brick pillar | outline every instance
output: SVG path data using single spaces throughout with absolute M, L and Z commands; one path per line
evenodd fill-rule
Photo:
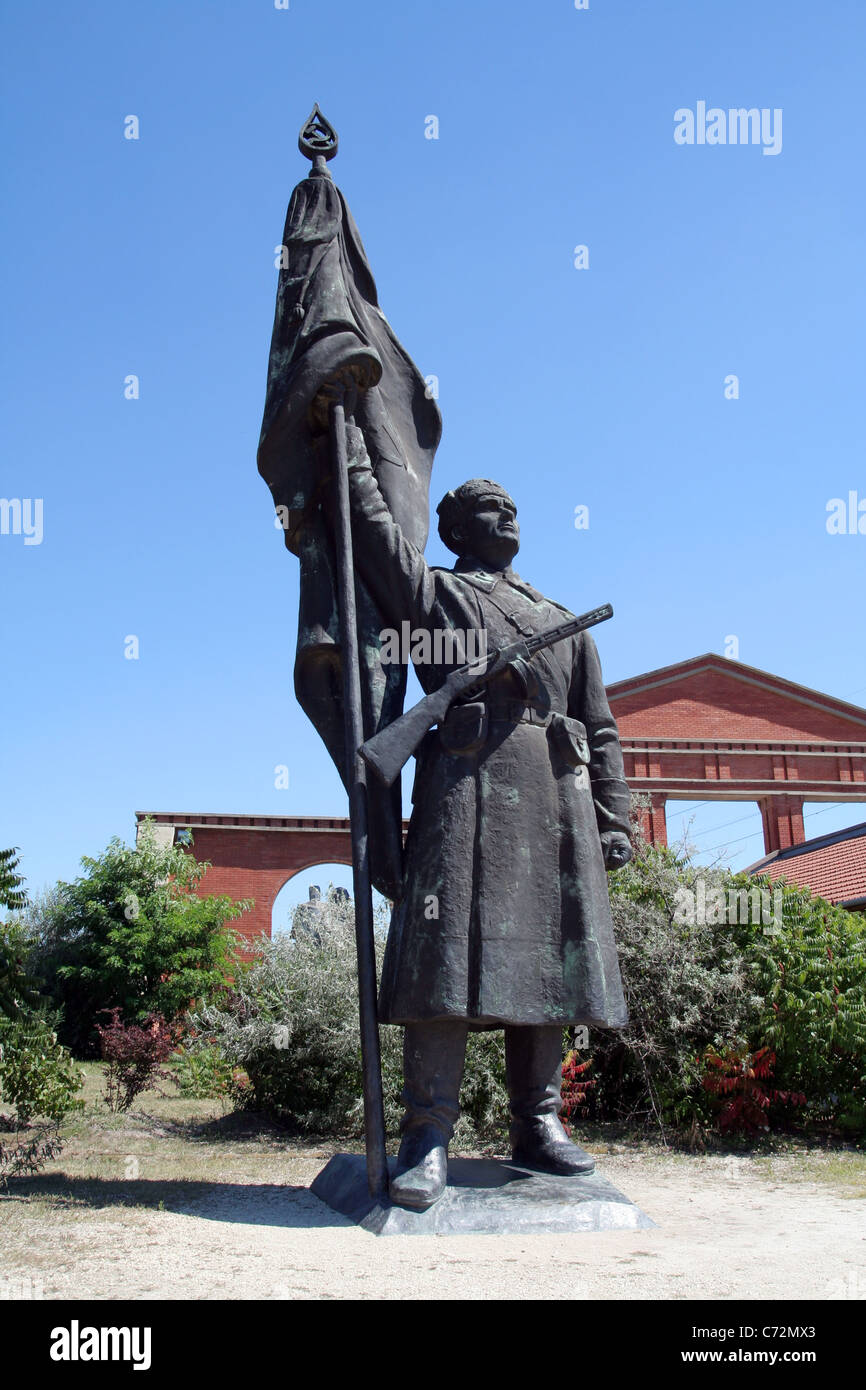
M 651 803 L 650 807 L 642 807 L 640 811 L 640 822 L 643 835 L 648 843 L 664 847 L 668 842 L 667 838 L 665 806 L 667 797 L 664 793 L 654 792 L 649 793 Z
M 763 823 L 765 854 L 804 843 L 806 838 L 803 817 L 803 798 L 785 794 L 764 797 L 759 800 Z

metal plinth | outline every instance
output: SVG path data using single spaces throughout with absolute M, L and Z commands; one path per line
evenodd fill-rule
M 364 1155 L 336 1154 L 312 1183 L 311 1191 L 328 1206 L 375 1235 L 525 1234 L 650 1228 L 656 1224 L 599 1173 L 564 1178 L 539 1172 L 512 1162 L 489 1159 L 449 1159 L 447 1188 L 441 1199 L 423 1213 L 373 1201 L 369 1195 Z M 396 1160 L 389 1159 L 389 1171 L 394 1172 Z

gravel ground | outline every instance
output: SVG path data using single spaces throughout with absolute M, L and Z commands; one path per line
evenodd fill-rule
M 332 1212 L 306 1190 L 329 1153 L 306 1148 L 273 1151 L 254 1181 L 243 1176 L 241 1154 L 223 1171 L 216 1165 L 203 1180 L 115 1181 L 57 1174 L 34 1180 L 0 1199 L 0 1297 L 15 1297 L 28 1282 L 47 1299 L 529 1299 L 866 1298 L 866 1163 L 860 1154 L 788 1153 L 775 1157 L 690 1156 L 653 1151 L 597 1152 L 598 1169 L 659 1224 L 646 1231 L 523 1236 L 373 1237 Z

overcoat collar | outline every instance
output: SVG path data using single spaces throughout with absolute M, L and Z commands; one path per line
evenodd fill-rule
M 492 570 L 461 558 L 453 566 L 453 572 L 477 588 L 489 593 L 504 580 L 511 587 L 537 602 L 543 600 L 543 595 L 522 579 L 520 575 L 510 567 L 505 570 Z

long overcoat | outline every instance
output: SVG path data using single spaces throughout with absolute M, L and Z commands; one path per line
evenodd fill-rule
M 404 893 L 392 916 L 379 999 L 379 1020 L 390 1023 L 463 1018 L 473 1027 L 570 1024 L 624 1027 L 627 1017 L 613 934 L 599 830 L 629 831 L 628 796 L 617 729 L 607 701 L 595 643 L 587 631 L 534 655 L 529 672 L 505 673 L 488 686 L 483 724 L 455 737 L 447 728 L 432 730 L 418 750 L 411 817 L 405 852 Z M 396 630 L 408 620 L 414 638 L 421 630 L 431 634 L 430 655 L 436 657 L 436 631 L 486 632 L 487 651 L 564 622 L 564 611 L 510 571 L 488 571 L 459 560 L 452 571 L 430 567 L 396 526 L 362 450 L 349 469 L 356 567 Z M 424 692 L 435 690 L 460 660 L 415 664 Z M 471 751 L 448 751 L 472 741 L 480 733 L 484 741 Z

